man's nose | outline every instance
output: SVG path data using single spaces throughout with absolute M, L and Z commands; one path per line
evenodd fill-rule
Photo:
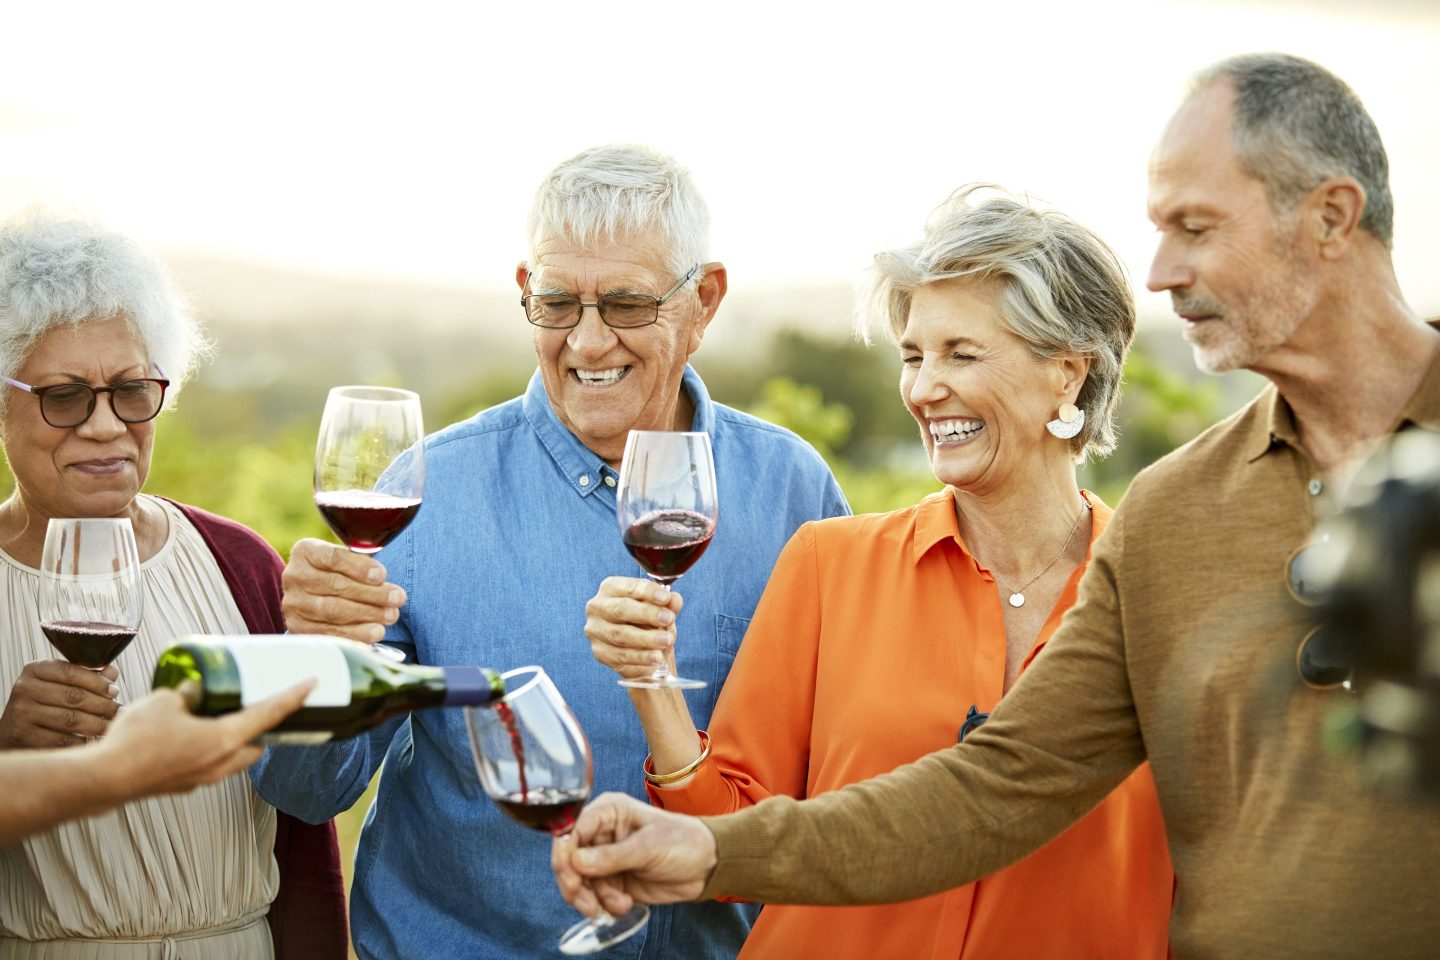
M 1146 282 L 1147 288 L 1153 292 L 1158 292 L 1191 287 L 1194 282 L 1194 271 L 1183 258 L 1177 254 L 1168 240 L 1162 239 L 1155 253 Z
M 578 355 L 584 357 L 598 357 L 611 348 L 616 340 L 614 332 L 603 321 L 596 305 L 582 305 L 580 318 L 567 339 L 568 345 Z

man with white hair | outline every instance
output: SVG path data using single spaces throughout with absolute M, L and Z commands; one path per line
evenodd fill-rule
M 880 903 L 916 897 L 973 881 L 1031 852 L 1077 819 L 1145 759 L 1154 772 L 1177 879 L 1170 945 L 1175 958 L 1419 958 L 1436 956 L 1440 919 L 1432 901 L 1440 879 L 1440 809 L 1367 789 L 1359 761 L 1325 744 L 1326 717 L 1351 701 L 1348 664 L 1318 643 L 1306 612 L 1287 590 L 1290 562 L 1363 460 L 1401 427 L 1440 431 L 1440 333 L 1406 306 L 1392 266 L 1388 163 L 1375 125 L 1355 94 L 1328 70 L 1290 55 L 1232 57 L 1203 72 L 1165 131 L 1151 164 L 1149 213 L 1160 234 L 1148 286 L 1171 294 L 1201 368 L 1214 372 L 1248 367 L 1272 381 L 1250 405 L 1139 475 L 1094 550 L 1077 603 L 1043 653 L 973 737 L 888 775 L 801 803 L 782 797 L 702 823 L 618 797 L 602 798 L 583 812 L 571 842 L 557 841 L 553 858 L 562 888 L 577 907 L 625 908 L 632 896 L 651 903 L 720 895 L 778 903 Z
M 542 665 L 563 692 L 593 746 L 596 789 L 639 791 L 647 746 L 624 689 L 589 653 L 583 634 L 585 602 L 606 576 L 635 570 L 620 538 L 616 509 L 617 472 L 630 429 L 706 431 L 713 447 L 724 518 L 702 562 L 685 576 L 684 607 L 675 619 L 677 674 L 709 683 L 689 703 L 706 722 L 779 550 L 802 522 L 848 512 L 843 496 L 819 455 L 794 434 L 713 402 L 687 359 L 698 349 L 726 291 L 726 268 L 708 259 L 708 212 L 688 173 L 671 159 L 643 147 L 611 146 L 587 150 L 557 167 L 540 187 L 530 219 L 531 257 L 515 271 L 532 331 L 539 367 L 524 395 L 451 426 L 426 439 L 427 497 L 415 522 L 374 560 L 313 539 L 297 543 L 285 575 L 286 624 L 293 632 L 318 632 L 395 645 L 427 664 Z M 436 710 L 390 721 L 368 736 L 315 748 L 267 752 L 253 778 L 261 794 L 291 814 L 320 822 L 353 805 L 384 760 L 378 799 L 360 842 L 352 899 L 355 948 L 363 958 L 527 958 L 553 954 L 558 936 L 577 919 L 552 888 L 544 839 L 506 819 L 480 792 L 461 712 Z M 744 939 L 754 907 L 713 903 L 656 910 L 641 932 L 608 955 L 683 960 L 734 957 Z

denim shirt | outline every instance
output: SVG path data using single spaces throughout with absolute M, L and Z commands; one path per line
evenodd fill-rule
M 425 442 L 427 482 L 423 506 L 409 528 L 377 556 L 409 597 L 386 639 L 425 664 L 480 664 L 502 669 L 538 663 L 551 675 L 585 730 L 594 755 L 594 793 L 619 790 L 644 799 L 642 763 L 649 749 L 627 693 L 614 672 L 595 661 L 584 636 L 585 604 L 607 575 L 642 576 L 621 542 L 616 510 L 616 474 L 558 421 L 537 371 L 524 395 L 444 429 Z M 383 759 L 385 771 L 358 846 L 351 901 L 353 939 L 365 960 L 523 958 L 557 955 L 556 938 L 580 917 L 560 898 L 549 865 L 550 838 L 512 822 L 483 794 L 473 765 L 462 710 L 436 708 L 391 721 L 365 736 L 321 746 L 269 749 L 251 774 L 258 793 L 283 811 L 318 823 L 354 805 Z M 677 623 L 677 673 L 708 682 L 707 688 L 685 693 L 698 726 L 705 727 L 780 548 L 804 521 L 849 513 L 838 485 L 817 452 L 792 433 L 711 401 L 698 375 L 687 366 L 682 385 L 695 406 L 692 429 L 711 434 L 719 493 L 719 521 L 709 549 L 676 586 L 686 599 Z M 654 908 L 647 928 L 606 957 L 718 960 L 738 953 L 756 908 L 709 902 Z

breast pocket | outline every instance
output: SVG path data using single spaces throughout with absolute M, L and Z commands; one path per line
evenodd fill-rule
M 715 613 L 713 673 L 703 693 L 704 718 L 696 716 L 697 724 L 702 727 L 708 724 L 721 689 L 730 671 L 750 623 L 750 619 Z

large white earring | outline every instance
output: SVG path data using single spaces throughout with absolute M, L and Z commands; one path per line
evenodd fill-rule
M 1085 413 L 1075 405 L 1067 402 L 1060 405 L 1057 419 L 1049 421 L 1046 425 L 1048 432 L 1057 438 L 1069 440 L 1075 437 L 1085 425 Z

